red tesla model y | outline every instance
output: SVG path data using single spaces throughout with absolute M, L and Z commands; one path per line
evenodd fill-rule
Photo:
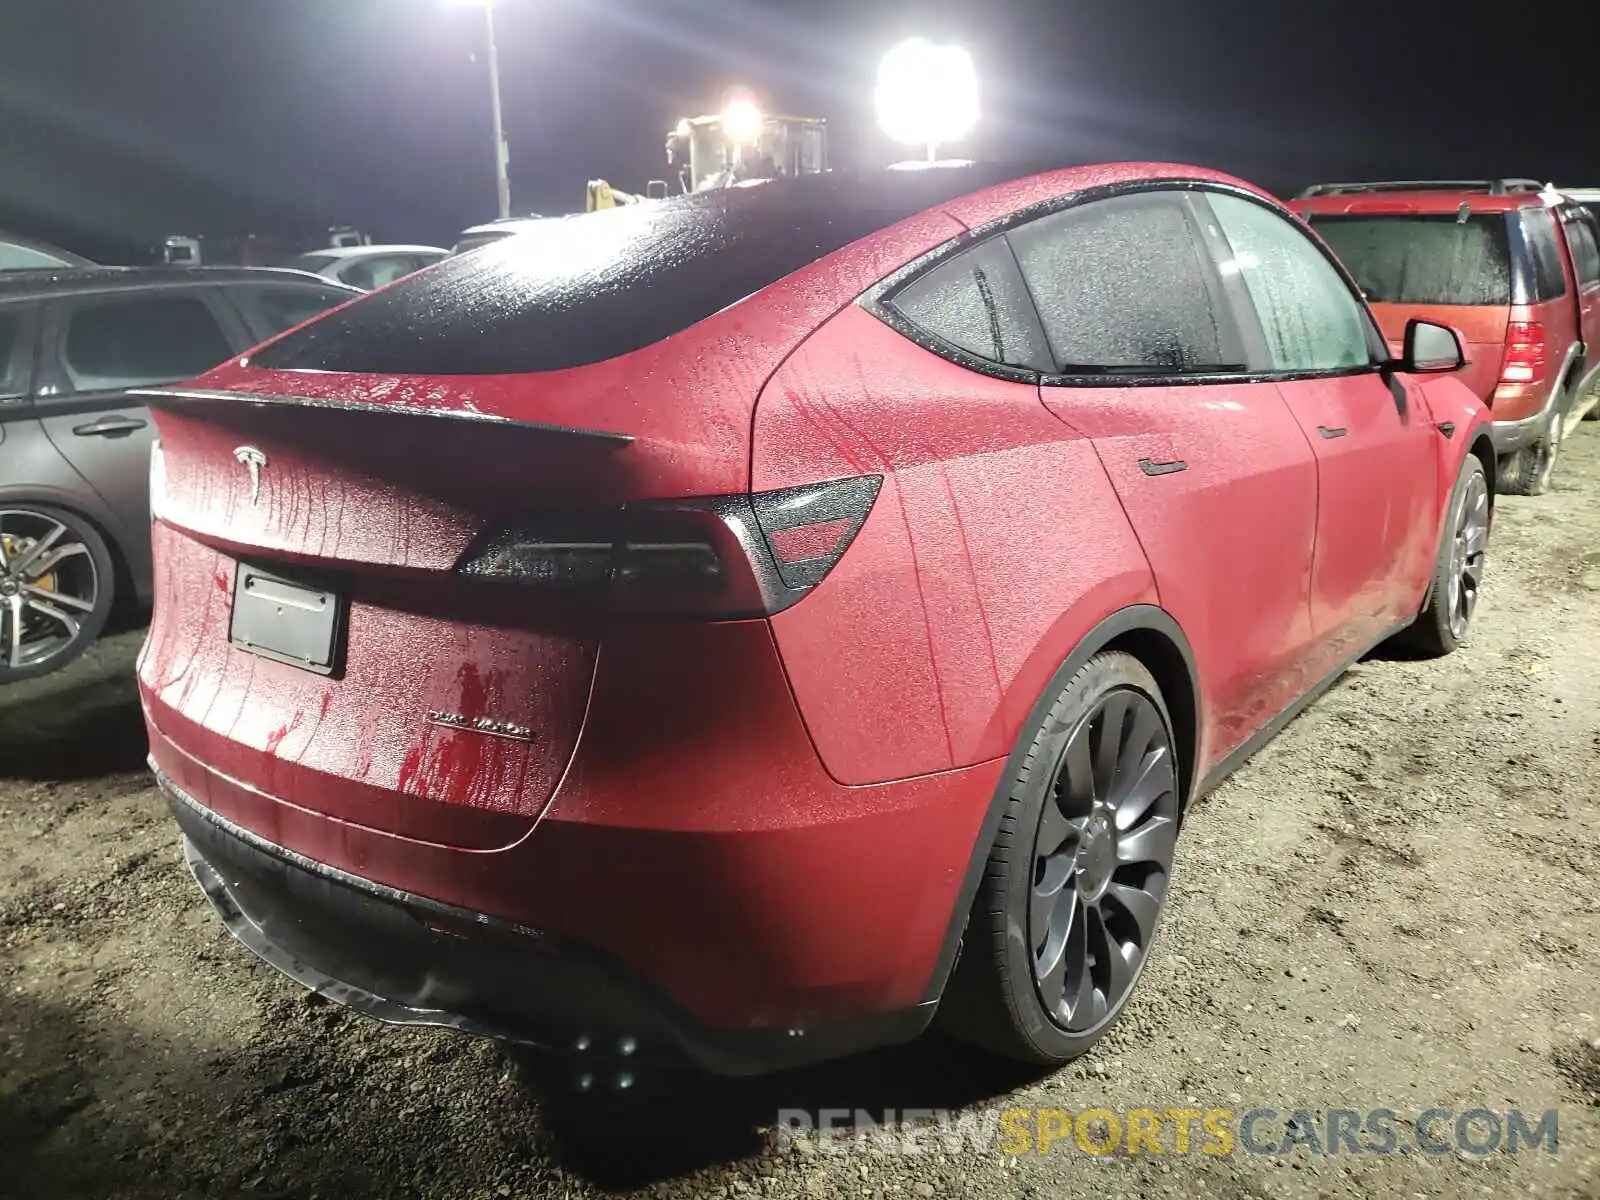
M 793 178 L 547 222 L 348 303 L 185 386 L 153 395 L 161 443 L 152 465 L 157 607 L 138 671 L 155 767 L 199 882 L 229 928 L 255 953 L 309 987 L 389 1021 L 443 1024 L 561 1053 L 598 1086 L 648 1063 L 748 1074 L 914 1036 L 934 1017 L 998 1053 L 1053 1064 L 1085 1051 L 1126 1005 L 1157 932 L 1185 806 L 1247 756 L 1355 659 L 1397 633 L 1438 654 L 1464 637 L 1480 592 L 1492 506 L 1491 437 L 1451 329 L 1413 321 L 1395 359 L 1345 271 L 1279 204 L 1235 179 L 1185 167 L 1144 163 L 1023 175 L 978 165 Z

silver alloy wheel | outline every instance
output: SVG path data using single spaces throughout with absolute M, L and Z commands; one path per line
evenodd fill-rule
M 85 543 L 74 537 L 69 526 L 51 517 L 26 509 L 0 509 L 0 665 L 13 669 L 38 666 L 67 652 L 81 639 L 85 619 L 94 612 L 99 601 L 101 582 L 93 553 Z
M 1178 827 L 1178 792 L 1171 736 L 1156 704 L 1140 690 L 1120 686 L 1106 694 L 1070 734 L 1045 802 L 1035 843 L 1028 927 L 1035 985 L 1044 1008 L 1055 1023 L 1073 1034 L 1090 1031 L 1116 1012 L 1131 990 L 1150 948 L 1170 877 Z
M 1448 582 L 1448 616 L 1451 635 L 1458 640 L 1464 637 L 1479 598 L 1486 556 L 1489 516 L 1487 483 L 1483 475 L 1475 472 L 1469 476 L 1456 512 Z

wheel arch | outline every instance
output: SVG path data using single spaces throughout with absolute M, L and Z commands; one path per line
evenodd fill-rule
M 1048 680 L 1029 711 L 1004 766 L 973 848 L 941 950 L 924 996 L 925 1001 L 938 1001 L 954 969 L 972 905 L 979 890 L 1011 785 L 1027 757 L 1026 735 L 1044 719 L 1061 690 L 1093 656 L 1109 649 L 1131 653 L 1152 673 L 1161 689 L 1179 747 L 1180 800 L 1185 810 L 1196 793 L 1200 772 L 1203 710 L 1198 674 L 1189 642 L 1174 617 L 1155 604 L 1136 604 L 1121 609 L 1103 618 L 1075 645 Z

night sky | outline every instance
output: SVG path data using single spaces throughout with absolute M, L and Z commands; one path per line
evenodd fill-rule
M 663 135 L 679 116 L 713 110 L 727 86 L 749 85 L 768 108 L 829 119 L 836 165 L 881 164 L 902 156 L 874 130 L 870 98 L 877 58 L 893 41 L 913 33 L 965 43 L 978 63 L 986 116 L 962 156 L 1080 161 L 1160 157 L 1220 167 L 1280 191 L 1327 178 L 1515 175 L 1600 186 L 1600 5 L 1500 6 L 1493 20 L 1474 20 L 1475 5 L 1354 0 L 1082 0 L 902 4 L 855 0 L 496 0 L 515 210 L 554 213 L 581 208 L 588 178 L 636 189 L 664 174 Z M 311 241 L 331 223 L 353 223 L 378 239 L 449 244 L 462 227 L 495 215 L 482 13 L 433 0 L 0 0 L 0 225 L 112 261 L 137 259 L 169 232 L 233 235 L 254 231 Z

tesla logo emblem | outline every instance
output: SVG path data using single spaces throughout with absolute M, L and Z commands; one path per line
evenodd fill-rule
M 259 496 L 260 478 L 261 471 L 268 463 L 266 455 L 259 449 L 253 446 L 245 445 L 236 448 L 233 453 L 236 460 L 249 470 L 252 505 L 256 504 Z

